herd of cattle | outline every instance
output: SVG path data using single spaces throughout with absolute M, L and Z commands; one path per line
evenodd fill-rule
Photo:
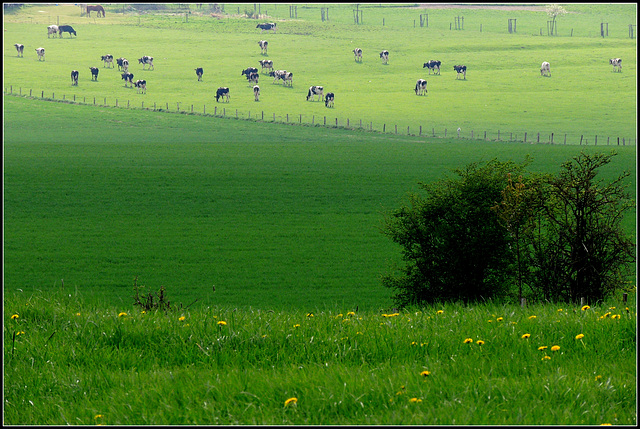
M 146 80 L 140 80 L 133 81 L 134 74 L 128 71 L 129 61 L 123 57 L 116 59 L 119 71 L 122 71 L 121 77 L 125 82 L 125 87 L 132 86 L 137 88 L 138 93 L 146 93 Z M 292 86 L 293 73 L 285 70 L 273 70 L 273 60 L 260 60 L 261 72 L 267 71 L 269 76 L 274 78 L 273 83 L 282 80 L 284 86 Z M 314 102 L 316 95 L 319 101 L 325 101 L 325 107 L 333 107 L 335 95 L 331 92 L 324 94 L 324 86 L 310 86 L 305 100 Z M 241 76 L 245 76 L 250 83 L 254 83 L 253 90 L 255 101 L 259 101 L 260 89 L 257 84 L 260 76 L 257 67 L 249 67 L 241 71 Z M 47 27 L 48 37 L 57 35 L 61 39 L 63 32 L 67 32 L 71 35 L 77 36 L 76 31 L 69 25 L 51 25 Z M 440 75 L 441 61 L 431 60 L 423 64 L 423 69 L 427 68 L 429 72 Z M 427 80 L 418 78 L 414 90 L 417 95 L 427 95 Z M 138 59 L 139 63 L 143 65 L 143 71 L 147 65 L 149 70 L 154 70 L 153 57 L 145 55 Z M 223 97 L 228 103 L 230 96 L 229 87 L 219 87 L 216 92 L 216 101 Z M 467 65 L 454 65 L 453 69 L 457 73 L 456 80 L 461 76 L 466 79 Z M 262 32 L 272 30 L 275 34 L 276 28 L 276 23 L 263 23 L 256 26 Z M 112 68 L 114 58 L 112 54 L 102 55 L 103 67 Z M 546 61 L 541 64 L 540 72 L 542 76 L 551 76 L 550 63 Z M 608 61 L 613 67 L 613 71 L 621 72 L 621 58 L 613 58 Z M 364 51 L 360 48 L 355 48 L 353 52 L 356 62 L 362 62 Z M 390 51 L 382 50 L 379 55 L 383 64 L 388 64 Z M 78 86 L 79 71 L 74 69 L 71 73 L 72 85 Z M 44 61 L 45 49 L 41 47 L 35 49 L 38 61 Z M 268 43 L 265 39 L 258 42 L 263 55 L 267 54 Z M 98 67 L 90 67 L 92 80 L 97 81 L 99 72 Z M 23 57 L 24 45 L 16 43 L 15 46 L 19 57 Z M 195 69 L 198 81 L 202 81 L 203 71 L 202 66 Z

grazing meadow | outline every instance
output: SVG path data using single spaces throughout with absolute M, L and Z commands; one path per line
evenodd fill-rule
M 72 4 L 30 6 L 4 14 L 3 293 L 4 421 L 6 425 L 111 424 L 366 424 L 465 425 L 484 424 L 637 424 L 636 278 L 627 279 L 627 301 L 619 293 L 604 302 L 579 304 L 491 302 L 470 306 L 457 303 L 397 310 L 379 277 L 400 261 L 400 249 L 381 233 L 382 219 L 422 182 L 433 182 L 474 161 L 532 159 L 528 171 L 558 173 L 560 164 L 583 151 L 618 153 L 600 173 L 608 181 L 627 171 L 630 194 L 636 189 L 636 39 L 628 38 L 627 25 L 635 22 L 635 5 L 565 5 L 571 13 L 559 18 L 559 36 L 539 36 L 547 15 L 538 10 L 426 9 L 361 5 L 364 22 L 355 26 L 351 4 L 277 4 L 260 4 L 260 20 L 245 17 L 255 4 L 224 4 L 225 14 L 184 4 L 138 14 L 122 4 L 105 5 L 107 18 L 86 17 Z M 262 74 L 260 103 L 239 71 L 271 58 L 275 67 L 294 72 L 293 88 L 286 88 Z M 147 79 L 147 95 L 123 86 L 119 71 L 103 67 L 100 55 L 126 56 L 136 77 Z M 171 310 L 147 309 L 134 305 L 134 285 L 155 294 L 162 286 Z M 335 109 L 305 99 L 310 84 L 336 93 Z M 79 37 L 46 39 L 47 24 L 73 24 Z M 421 63 L 438 58 L 446 65 L 439 76 L 428 75 Z M 218 85 L 231 88 L 230 103 L 216 103 L 213 96 Z M 417 97 L 412 89 L 417 78 L 427 78 L 429 95 Z M 636 210 L 625 217 L 624 230 L 636 239 Z M 259 34 L 256 23 L 277 20 L 278 32 Z M 143 70 L 136 58 L 154 55 L 155 71 Z M 607 61 L 612 57 L 623 57 L 623 73 L 613 73 Z M 456 80 L 452 64 L 468 65 L 467 80 Z M 449 30 L 449 22 L 464 13 L 464 31 Z M 552 78 L 539 76 L 542 60 L 551 61 Z M 413 26 L 420 13 L 429 13 L 429 28 Z M 517 34 L 506 33 L 506 18 L 518 18 Z M 391 52 L 389 66 L 381 65 L 377 53 L 384 48 Z M 353 62 L 352 48 L 364 49 L 363 64 Z M 79 87 L 71 87 L 70 70 L 80 69 Z M 47 59 L 38 63 L 33 49 L 44 45 Z M 98 82 L 90 81 L 89 66 L 101 67 Z M 261 55 L 257 41 L 269 40 L 269 55 Z M 610 36 L 599 37 L 600 22 L 609 22 Z M 25 43 L 24 59 L 17 57 L 13 43 Z M 197 82 L 195 67 L 204 67 L 203 82 Z M 328 8 L 329 21 L 319 18 L 323 6 Z

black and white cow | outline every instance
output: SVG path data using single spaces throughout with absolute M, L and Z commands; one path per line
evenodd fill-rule
M 280 79 L 283 79 L 285 74 L 287 73 L 286 70 L 276 70 L 269 73 L 269 76 L 274 77 L 274 79 L 273 83 Z
M 53 33 L 54 37 L 55 37 L 59 30 L 59 27 L 56 25 L 51 25 L 47 27 L 48 33 L 48 39 Z
M 137 89 L 137 93 L 141 93 L 141 92 L 146 94 L 146 80 L 137 80 L 134 84 L 134 85 Z
M 269 41 L 264 40 L 260 40 L 259 43 L 259 45 L 261 49 L 261 53 L 263 54 L 267 54 L 268 42 Z
M 353 50 L 354 56 L 354 58 L 356 62 L 361 62 L 362 60 L 362 49 L 360 48 L 356 48 Z
M 77 34 L 75 30 L 71 26 L 67 25 L 63 25 L 58 27 L 59 32 L 59 36 L 61 39 L 63 31 L 64 32 L 68 32 L 71 37 L 72 33 L 74 36 L 77 36 Z
M 327 93 L 325 99 L 325 106 L 328 107 L 333 107 L 334 103 L 334 93 L 330 92 L 331 93 Z
M 24 45 L 22 44 L 17 44 L 17 43 L 14 45 L 18 53 L 19 58 L 20 57 L 23 57 Z
M 275 34 L 276 30 L 276 23 L 263 23 L 257 25 L 256 28 L 260 28 L 261 29 L 261 33 L 265 31 L 265 30 L 268 31 L 270 30 L 274 32 Z
M 424 63 L 423 68 L 428 68 L 429 72 L 430 75 L 432 70 L 433 72 L 434 70 L 434 74 L 440 74 L 440 71 L 441 61 L 433 60 L 431 60 L 426 63 Z
M 78 70 L 73 70 L 71 73 L 71 77 L 72 85 L 78 85 L 78 80 L 79 74 Z
M 323 87 L 321 86 L 310 86 L 308 92 L 306 99 L 308 102 L 310 98 L 312 102 L 313 101 L 314 101 L 316 95 L 318 96 L 318 100 L 321 101 L 324 99 Z
M 251 72 L 251 73 L 246 75 L 246 77 L 249 82 L 257 84 L 259 80 L 259 74 L 256 72 Z
M 380 54 L 380 58 L 382 59 L 382 63 L 385 64 L 387 64 L 388 63 L 389 53 L 387 50 L 383 50 Z
M 613 58 L 609 60 L 610 65 L 614 66 L 613 67 L 613 71 L 616 71 L 617 68 L 620 73 L 621 71 L 621 61 L 623 61 L 619 58 Z
M 99 72 L 99 68 L 95 67 L 90 67 L 90 69 L 92 76 L 92 80 L 93 80 L 97 81 Z
M 254 67 L 249 67 L 243 70 L 242 69 L 241 76 L 246 74 L 247 78 L 251 73 L 258 73 L 258 69 Z
M 229 94 L 229 88 L 227 87 L 220 87 L 217 89 L 216 96 L 216 102 L 218 102 L 221 97 L 226 98 L 226 101 L 229 102 L 230 95 Z
M 453 67 L 454 69 L 457 73 L 456 79 L 459 79 L 460 75 L 462 74 L 465 80 L 466 78 L 466 72 L 467 68 L 466 65 L 454 65 Z
M 545 61 L 541 65 L 540 71 L 542 76 L 546 76 L 545 75 L 549 76 L 551 75 L 550 68 L 550 63 Z
M 103 61 L 103 67 L 113 67 L 113 55 L 109 54 L 101 56 L 101 60 Z
M 45 49 L 41 47 L 35 49 L 36 52 L 38 57 L 38 61 L 44 61 Z
M 283 85 L 287 86 L 287 82 L 289 82 L 288 86 L 292 86 L 292 81 L 293 73 L 291 72 L 285 72 L 285 74 L 282 78 L 283 82 Z
M 428 92 L 427 89 L 427 81 L 423 79 L 418 79 L 415 86 L 415 91 L 416 95 L 424 95 Z
M 263 71 L 265 68 L 269 70 L 273 70 L 273 61 L 271 60 L 260 60 L 259 62 L 262 68 Z
M 203 68 L 201 67 L 199 67 L 195 69 L 196 74 L 198 78 L 198 81 L 202 81 L 203 72 Z
M 153 57 L 144 55 L 146 56 L 141 57 L 143 58 L 139 58 L 139 64 L 143 64 L 143 70 L 145 69 L 145 65 L 149 65 L 149 69 L 154 69 L 153 61 Z
M 127 71 L 128 69 L 129 63 L 127 59 L 123 57 L 116 59 L 117 64 L 119 69 L 119 71 Z
M 127 84 L 127 83 L 131 84 L 131 87 L 133 87 L 133 80 L 134 74 L 127 71 L 125 71 L 121 76 L 122 78 L 125 82 L 125 87 L 129 86 Z
M 258 85 L 256 85 L 252 87 L 254 88 L 253 89 L 255 101 L 259 101 L 260 89 Z

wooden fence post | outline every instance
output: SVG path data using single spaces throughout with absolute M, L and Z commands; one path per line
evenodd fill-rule
M 541 142 L 540 141 L 540 134 L 538 131 L 537 136 L 537 143 Z
M 551 136 L 550 140 L 551 144 L 553 144 L 554 133 L 552 131 Z
M 524 143 L 526 143 L 527 135 L 527 134 L 525 131 L 524 138 Z
M 421 136 L 422 132 L 422 127 L 420 124 L 419 131 L 419 136 Z
M 578 144 L 582 145 L 583 137 L 583 135 L 581 135 L 580 143 Z
M 595 135 L 595 140 L 594 145 L 597 145 L 597 135 Z

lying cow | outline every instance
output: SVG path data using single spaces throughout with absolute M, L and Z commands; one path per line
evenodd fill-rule
M 14 45 L 18 53 L 19 58 L 20 57 L 23 57 L 24 45 L 22 44 L 17 44 L 17 43 Z
M 306 99 L 308 102 L 310 98 L 313 102 L 314 100 L 316 95 L 318 96 L 318 100 L 321 101 L 324 99 L 323 88 L 322 86 L 311 86 L 308 91 L 308 93 Z
M 72 85 L 78 85 L 78 80 L 79 74 L 78 70 L 73 70 L 71 73 L 71 77 Z
M 198 78 L 198 81 L 202 81 L 203 72 L 203 68 L 201 67 L 199 67 L 195 69 L 196 74 Z
M 217 89 L 216 96 L 216 102 L 218 102 L 221 97 L 226 98 L 226 101 L 229 102 L 230 95 L 229 94 L 229 88 L 227 87 L 220 87 Z
M 99 68 L 95 67 L 90 67 L 90 69 L 92 76 L 92 80 L 98 81 L 97 80 L 98 78 Z
M 457 73 L 456 79 L 460 79 L 459 78 L 462 73 L 464 79 L 466 80 L 466 72 L 467 68 L 466 65 L 454 65 L 453 67 L 454 69 Z

